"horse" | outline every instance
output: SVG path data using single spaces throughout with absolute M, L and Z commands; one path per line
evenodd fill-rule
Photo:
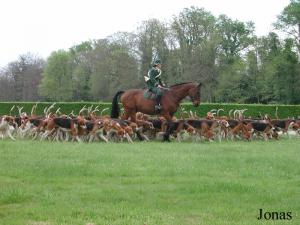
M 168 90 L 165 90 L 161 100 L 161 104 L 162 108 L 158 114 L 155 110 L 155 100 L 151 99 L 146 99 L 144 96 L 145 89 L 131 89 L 124 91 L 118 91 L 115 95 L 112 102 L 111 118 L 118 118 L 120 113 L 118 102 L 120 97 L 120 99 L 124 108 L 124 113 L 123 119 L 127 120 L 129 117 L 132 122 L 136 122 L 136 113 L 140 112 L 151 115 L 159 115 L 165 118 L 169 122 L 171 122 L 173 116 L 177 110 L 181 101 L 186 97 L 189 96 L 194 106 L 197 107 L 200 103 L 201 83 L 191 82 L 182 83 L 173 85 L 168 88 Z

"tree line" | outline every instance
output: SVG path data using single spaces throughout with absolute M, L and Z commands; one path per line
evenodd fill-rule
M 55 51 L 45 60 L 30 53 L 20 56 L 18 60 L 10 63 L 0 71 L 0 101 L 110 101 L 117 91 L 132 88 L 145 88 L 144 78 L 154 58 L 160 58 L 162 62 L 162 78 L 168 85 L 190 81 L 197 81 L 203 83 L 201 95 L 202 101 L 214 102 L 259 103 L 267 104 L 271 103 L 300 104 L 300 0 L 291 0 L 290 4 L 285 7 L 274 23 L 275 31 L 259 38 L 254 34 L 255 24 L 251 22 L 243 22 L 231 19 L 224 14 L 216 17 L 204 9 L 195 7 L 186 8 L 168 22 L 164 22 L 154 19 L 143 21 L 139 27 L 133 32 L 118 32 L 104 39 L 85 41 L 66 50 Z M 277 32 L 283 32 L 287 35 L 282 40 Z

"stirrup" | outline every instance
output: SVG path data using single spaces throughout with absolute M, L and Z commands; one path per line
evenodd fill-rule
M 155 105 L 155 111 L 158 112 L 161 110 L 161 105 Z

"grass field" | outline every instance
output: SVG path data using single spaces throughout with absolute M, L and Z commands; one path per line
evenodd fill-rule
M 300 139 L 285 140 L 269 141 L 206 143 L 141 143 L 127 144 L 113 143 L 109 144 L 99 143 L 90 144 L 41 142 L 28 140 L 15 142 L 8 140 L 0 141 L 0 225 L 56 225 L 61 224 L 76 225 L 97 224 L 134 225 L 187 224 L 220 225 L 291 224 L 300 225 Z M 275 221 L 257 220 L 260 208 L 265 211 L 292 212 L 292 220 L 286 221 L 279 220 Z

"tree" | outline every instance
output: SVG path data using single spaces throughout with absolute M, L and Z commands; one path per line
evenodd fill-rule
M 283 51 L 276 59 L 276 68 L 277 70 L 275 76 L 275 89 L 278 99 L 278 101 L 287 104 L 295 104 L 300 103 L 300 95 L 299 97 L 300 89 L 300 80 L 299 67 L 297 55 L 293 50 L 294 44 L 295 44 L 293 39 L 286 39 L 284 45 Z
M 71 63 L 72 73 L 72 80 L 73 96 L 72 100 L 78 101 L 85 100 L 91 100 L 91 94 L 90 81 L 92 72 L 91 55 L 92 51 L 94 50 L 93 43 L 92 41 L 85 41 L 78 45 L 74 45 L 74 46 L 70 48 Z
M 169 54 L 168 39 L 168 35 L 169 35 L 167 26 L 163 23 L 156 19 L 151 19 L 147 21 L 143 21 L 141 26 L 138 27 L 137 34 L 137 40 L 138 58 L 140 66 L 139 76 L 140 80 L 140 86 L 144 86 L 144 77 L 147 73 L 151 64 L 154 59 L 159 58 L 162 60 L 164 66 L 162 68 L 164 76 L 164 80 L 167 80 L 169 73 L 165 73 L 168 69 L 168 58 Z
M 246 23 L 237 21 L 233 21 L 225 15 L 221 15 L 218 19 L 217 26 L 218 31 L 221 37 L 220 46 L 220 60 L 227 64 L 233 63 L 236 57 L 239 58 L 244 50 L 249 47 L 253 43 L 253 39 L 254 25 L 251 21 Z
M 57 101 L 68 101 L 72 99 L 72 95 L 73 91 L 72 86 L 72 82 L 71 65 L 70 60 L 71 58 L 70 53 L 63 50 L 58 50 L 60 51 L 53 52 L 48 59 L 45 68 L 43 75 L 42 73 L 43 78 L 39 87 L 39 91 L 41 96 L 45 97 L 46 100 Z
M 14 101 L 15 96 L 14 89 L 14 83 L 12 77 L 10 76 L 9 75 L 5 69 L 4 69 L 0 71 L 0 100 L 3 101 Z
M 216 98 L 217 102 L 234 102 L 241 103 L 245 102 L 245 99 L 247 99 L 248 91 L 244 90 L 248 88 L 246 84 L 245 77 L 246 75 L 245 70 L 245 66 L 244 62 L 240 59 L 241 60 L 235 60 L 230 66 L 224 67 L 223 66 L 223 70 L 220 74 L 218 85 L 216 93 Z
M 38 85 L 40 82 L 42 76 L 41 75 L 43 71 L 45 61 L 41 58 L 30 53 L 26 53 L 28 54 L 20 55 L 18 60 L 10 63 L 8 65 L 4 70 L 5 72 L 6 82 L 8 82 L 12 85 L 11 90 L 13 90 L 13 93 L 11 93 L 9 98 L 18 101 L 25 101 L 31 100 L 35 101 L 39 100 L 38 89 Z
M 183 10 L 178 17 L 175 17 L 171 25 L 174 37 L 177 42 L 178 49 L 175 53 L 179 56 L 176 66 L 180 68 L 176 70 L 181 72 L 180 77 L 182 81 L 196 81 L 205 83 L 202 93 L 202 97 L 204 101 L 212 101 L 214 97 L 213 91 L 216 85 L 216 74 L 215 67 L 216 55 L 218 47 L 218 37 L 216 31 L 216 19 L 211 13 L 206 11 L 202 8 L 191 7 Z
M 216 62 L 217 60 L 218 85 L 217 100 L 229 102 L 235 101 L 240 103 L 245 102 L 254 101 L 253 96 L 249 95 L 253 90 L 254 74 L 251 73 L 255 71 L 255 65 L 253 60 L 248 66 L 248 74 L 247 71 L 247 64 L 245 59 L 253 59 L 250 52 L 247 54 L 248 49 L 253 42 L 254 38 L 253 34 L 254 28 L 253 23 L 250 22 L 246 23 L 232 20 L 224 15 L 222 15 L 218 18 L 217 25 L 217 30 L 220 38 L 218 52 Z
M 93 52 L 93 66 L 91 78 L 91 92 L 93 99 L 97 100 L 101 99 L 102 100 L 111 101 L 114 94 L 119 90 L 124 90 L 129 88 L 133 88 L 137 87 L 138 68 L 136 60 L 130 53 L 130 51 L 127 47 L 115 42 L 110 43 L 107 39 L 97 41 L 95 48 Z
M 280 30 L 292 36 L 297 42 L 298 50 L 300 55 L 300 0 L 291 0 L 290 4 L 284 8 L 284 9 L 281 14 L 277 17 L 277 21 L 274 25 L 276 29 Z
M 255 80 L 256 90 L 256 94 L 258 103 L 274 103 L 279 101 L 279 97 L 277 96 L 276 85 L 277 79 L 276 74 L 277 68 L 278 58 L 281 54 L 282 50 L 282 45 L 278 35 L 274 32 L 270 32 L 267 37 L 262 37 L 257 39 L 255 45 L 255 51 L 257 63 L 257 69 L 258 67 L 257 75 Z

